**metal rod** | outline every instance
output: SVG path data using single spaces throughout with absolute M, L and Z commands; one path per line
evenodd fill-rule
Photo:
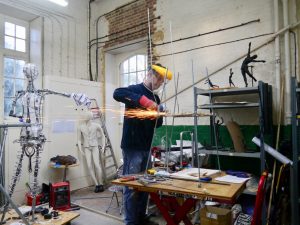
M 218 169 L 220 172 L 221 168 L 220 170 L 221 165 L 220 167 L 220 162 L 218 148 L 219 148 L 218 146 L 218 142 L 216 133 L 216 129 L 215 118 L 214 111 L 213 107 L 210 109 L 212 114 L 212 118 L 213 130 L 216 148 L 217 153 Z M 211 92 L 209 90 L 209 100 L 211 105 L 213 104 Z M 206 66 L 206 75 L 207 79 L 209 79 L 208 74 L 208 70 Z M 210 89 L 209 82 L 207 82 L 208 88 L 209 89 Z
M 14 203 L 6 192 L 2 185 L 0 183 L 0 191 L 4 194 L 8 201 L 19 216 L 26 225 L 30 225 L 28 221 L 26 220 L 24 216 L 20 211 L 16 205 Z M 2 224 L 6 213 L 7 211 L 7 207 L 5 207 L 0 224 Z
M 21 123 L 19 124 L 0 124 L 0 128 L 17 127 L 29 127 L 32 125 L 28 123 Z
M 198 185 L 199 189 L 201 187 L 200 178 L 201 173 L 199 163 L 200 165 L 199 159 L 199 155 L 198 150 L 199 152 L 198 145 L 197 128 L 197 118 L 198 117 L 194 116 L 194 141 L 195 149 L 194 147 L 196 158 L 197 158 L 198 176 L 199 177 L 198 181 Z M 197 115 L 197 94 L 195 90 L 195 77 L 194 73 L 193 60 L 192 61 L 192 79 L 194 90 L 194 115 Z

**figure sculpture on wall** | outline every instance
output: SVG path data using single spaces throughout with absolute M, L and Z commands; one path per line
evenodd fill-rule
M 253 62 L 261 62 L 265 63 L 267 61 L 263 60 L 256 60 L 257 56 L 256 54 L 252 56 L 250 56 L 251 48 L 251 43 L 250 41 L 248 49 L 248 53 L 245 59 L 243 60 L 241 68 L 241 72 L 245 83 L 245 86 L 248 87 L 248 84 L 246 75 L 253 79 L 251 80 L 257 81 L 255 77 L 253 75 L 249 70 L 249 64 Z
M 232 87 L 232 86 L 235 87 L 235 86 L 232 80 L 232 77 L 234 73 L 232 72 L 232 68 L 230 68 L 230 72 L 229 81 L 229 86 Z
M 93 122 L 93 113 L 89 110 L 83 110 L 80 116 L 80 124 L 78 128 L 78 135 L 77 144 L 79 152 L 86 158 L 87 166 L 93 181 L 95 185 L 94 193 L 103 192 L 104 190 L 102 172 L 100 163 L 102 163 L 100 154 L 102 154 L 101 149 L 103 149 L 105 145 L 105 140 L 104 136 L 103 131 L 100 124 Z M 81 144 L 83 140 L 83 145 Z
M 76 94 L 74 93 L 70 94 L 57 92 L 45 89 L 36 89 L 34 85 L 34 81 L 39 75 L 36 65 L 29 63 L 24 65 L 23 72 L 27 80 L 27 86 L 26 90 L 17 91 L 15 95 L 9 115 L 10 116 L 19 118 L 20 122 L 25 122 L 32 125 L 29 127 L 22 127 L 20 133 L 20 137 L 15 141 L 21 144 L 21 148 L 18 153 L 16 167 L 9 189 L 9 196 L 11 197 L 21 174 L 22 162 L 25 154 L 29 159 L 29 163 L 28 170 L 30 174 L 33 169 L 33 183 L 31 189 L 33 198 L 37 195 L 38 181 L 38 176 L 40 160 L 40 154 L 43 150 L 46 139 L 45 135 L 43 133 L 42 108 L 46 95 L 57 95 L 74 99 L 75 103 L 78 105 L 82 105 L 88 108 L 91 102 L 84 94 Z M 16 112 L 19 105 L 21 106 L 21 112 Z M 32 169 L 32 160 L 34 156 L 34 165 Z

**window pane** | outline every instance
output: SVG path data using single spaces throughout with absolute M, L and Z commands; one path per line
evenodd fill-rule
M 137 58 L 137 69 L 138 71 L 145 70 L 145 56 L 143 55 L 138 55 Z
M 25 66 L 25 61 L 21 60 L 16 60 L 15 76 L 18 78 L 24 78 L 23 70 L 24 64 Z
M 145 71 L 141 71 L 143 72 L 138 72 L 137 75 L 137 83 L 139 83 L 143 82 L 143 81 L 145 77 Z
M 5 35 L 15 36 L 15 24 L 9 23 L 10 22 L 5 22 Z
M 26 32 L 25 27 L 19 26 L 17 24 L 16 29 L 16 37 L 23 39 L 26 39 Z
M 129 72 L 128 67 L 128 60 L 126 60 L 123 64 L 123 69 L 122 73 L 128 73 Z
M 9 115 L 9 112 L 11 108 L 12 102 L 12 98 L 4 98 L 4 115 L 7 116 Z
M 130 73 L 129 76 L 129 85 L 134 84 L 138 83 L 136 81 L 136 73 Z
M 17 91 L 24 90 L 24 80 L 18 79 L 16 79 L 15 82 L 15 93 Z
M 123 86 L 125 87 L 129 85 L 129 81 L 128 83 L 129 78 L 129 74 L 127 73 L 125 74 L 123 74 Z
M 7 36 L 5 36 L 5 48 L 14 50 L 15 48 L 15 38 Z
M 20 115 L 18 116 L 23 115 L 22 111 L 23 113 L 23 108 L 21 104 L 17 104 L 15 110 L 16 115 Z
M 25 50 L 25 40 L 20 39 L 16 39 L 16 50 L 18 51 L 25 52 L 26 48 Z
M 4 76 L 7 77 L 13 77 L 14 73 L 14 59 L 6 58 L 4 58 Z
M 129 59 L 129 71 L 131 72 L 135 72 L 136 70 L 136 56 L 135 56 Z
M 13 97 L 14 95 L 13 80 L 11 79 L 5 79 L 4 82 L 4 97 Z

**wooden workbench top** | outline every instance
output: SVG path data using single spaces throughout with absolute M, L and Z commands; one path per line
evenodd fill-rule
M 230 183 L 223 183 L 216 181 L 213 179 L 211 183 L 207 183 L 201 182 L 201 186 L 199 188 L 199 182 L 183 180 L 173 179 L 170 178 L 164 181 L 160 181 L 156 183 L 152 183 L 145 185 L 142 184 L 137 181 L 132 181 L 122 182 L 118 179 L 112 181 L 113 184 L 127 186 L 139 191 L 150 192 L 160 192 L 158 191 L 169 193 L 174 193 L 179 194 L 190 195 L 193 197 L 201 199 L 208 197 L 213 199 L 234 202 L 238 195 L 243 191 L 245 187 L 245 183 L 238 184 Z
M 41 214 L 40 213 L 36 213 L 35 216 L 37 218 L 35 222 L 33 223 L 31 222 L 32 216 L 30 216 L 27 218 L 26 218 L 29 222 L 30 224 L 34 225 L 38 225 L 43 224 L 43 225 L 47 224 L 56 225 L 62 225 L 67 224 L 73 220 L 81 215 L 79 213 L 59 211 L 59 216 L 57 219 L 53 219 L 45 220 Z M 23 224 L 23 221 L 20 219 L 15 219 L 18 218 L 18 214 L 14 211 L 16 210 L 10 210 L 6 213 L 5 218 L 6 224 L 9 225 L 14 223 L 19 222 Z M 3 215 L 1 214 L 0 214 L 1 217 Z

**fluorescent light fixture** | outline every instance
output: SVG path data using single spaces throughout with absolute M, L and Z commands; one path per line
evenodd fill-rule
M 68 0 L 47 0 L 49 1 L 64 7 L 68 5 Z

